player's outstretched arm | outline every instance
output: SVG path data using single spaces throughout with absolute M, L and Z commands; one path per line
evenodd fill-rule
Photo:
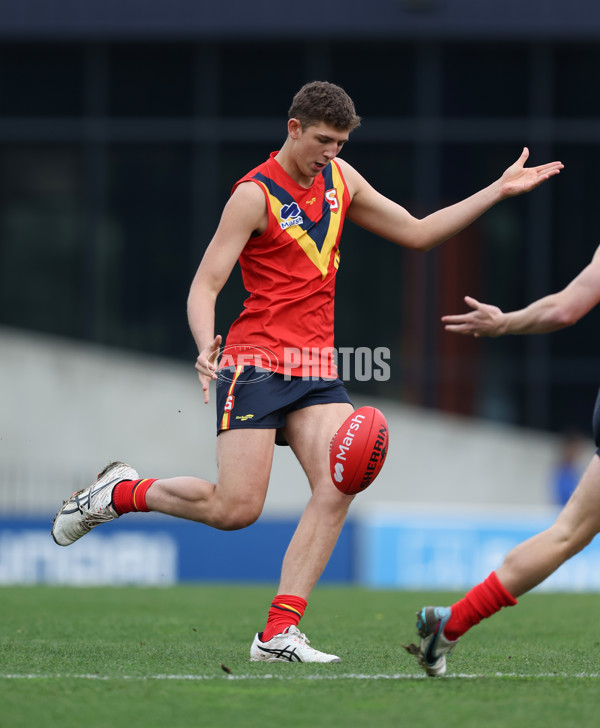
M 480 302 L 467 295 L 464 300 L 472 310 L 462 314 L 446 315 L 441 318 L 446 330 L 465 335 L 479 337 L 486 336 L 495 337 L 507 334 L 531 334 L 548 333 L 574 324 L 600 302 L 600 246 L 589 265 L 561 291 L 541 298 L 522 309 L 506 313 L 496 306 Z
M 564 165 L 558 161 L 534 167 L 525 167 L 530 152 L 525 147 L 520 157 L 493 183 L 471 196 L 455 204 L 437 211 L 421 219 L 417 219 L 401 206 L 377 192 L 354 168 L 340 160 L 343 171 L 350 188 L 352 199 L 348 212 L 348 218 L 357 224 L 380 236 L 400 245 L 417 250 L 428 251 L 461 231 L 494 205 L 507 198 L 533 190 L 548 179 L 560 173 Z

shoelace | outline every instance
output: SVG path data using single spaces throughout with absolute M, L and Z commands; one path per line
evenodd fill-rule
M 310 640 L 307 638 L 305 634 L 300 632 L 298 628 L 294 628 L 292 632 L 292 628 L 288 628 L 288 635 L 292 636 L 300 641 L 301 641 L 307 644 L 310 644 Z
M 103 511 L 93 512 L 88 508 L 80 506 L 80 510 L 83 516 L 82 522 L 81 523 L 82 527 L 89 531 L 93 527 L 101 523 L 111 521 L 115 518 L 108 509 L 108 505 Z

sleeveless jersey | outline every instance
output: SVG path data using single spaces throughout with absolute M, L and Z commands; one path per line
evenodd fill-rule
M 334 301 L 335 279 L 340 260 L 339 242 L 350 198 L 341 170 L 335 160 L 326 166 L 308 189 L 302 187 L 291 178 L 274 158 L 277 152 L 273 152 L 268 160 L 251 171 L 235 184 L 233 190 L 242 182 L 251 181 L 261 186 L 267 203 L 268 225 L 263 234 L 249 239 L 239 259 L 244 285 L 249 294 L 241 314 L 230 328 L 221 360 L 221 367 L 235 365 L 255 365 L 290 376 L 313 376 L 336 377 L 334 350 Z

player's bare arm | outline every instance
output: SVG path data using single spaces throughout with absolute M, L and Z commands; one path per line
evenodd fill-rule
M 522 309 L 506 313 L 496 306 L 480 302 L 467 295 L 464 300 L 473 310 L 462 314 L 448 315 L 441 317 L 446 330 L 465 335 L 479 337 L 485 336 L 496 337 L 507 334 L 533 334 L 548 333 L 573 325 L 600 302 L 600 246 L 589 265 L 561 291 L 541 298 Z
M 228 201 L 223 211 L 219 225 L 204 255 L 191 285 L 187 307 L 189 325 L 197 345 L 199 354 L 195 366 L 203 388 L 205 403 L 209 402 L 209 384 L 211 380 L 216 379 L 217 359 L 222 340 L 220 335 L 215 336 L 214 331 L 215 308 L 217 297 L 228 279 L 235 264 L 247 242 L 253 233 L 260 233 L 265 229 L 267 218 L 266 205 L 263 193 L 255 183 L 243 183 L 237 188 Z
M 362 227 L 397 244 L 416 250 L 427 251 L 461 231 L 494 205 L 504 199 L 530 191 L 560 172 L 563 167 L 562 162 L 553 162 L 535 167 L 524 167 L 530 152 L 525 148 L 517 161 L 508 168 L 498 180 L 468 198 L 420 219 L 414 217 L 406 209 L 379 193 L 350 165 L 340 160 L 341 166 L 351 191 L 352 201 L 348 213 L 348 218 Z

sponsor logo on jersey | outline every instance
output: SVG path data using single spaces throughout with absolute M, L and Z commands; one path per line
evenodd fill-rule
M 293 203 L 283 205 L 280 210 L 280 219 L 281 217 L 280 227 L 284 230 L 295 225 L 301 225 L 303 222 L 303 218 L 299 207 L 296 202 L 291 202 Z

